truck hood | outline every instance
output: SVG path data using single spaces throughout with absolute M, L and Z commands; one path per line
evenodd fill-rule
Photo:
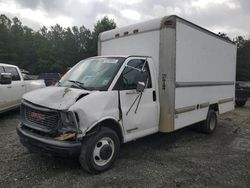
M 23 97 L 23 99 L 35 104 L 45 107 L 58 110 L 66 110 L 78 100 L 83 97 L 89 94 L 91 92 L 85 90 L 72 88 L 64 87 L 48 87 L 36 90 L 35 90 L 25 94 Z

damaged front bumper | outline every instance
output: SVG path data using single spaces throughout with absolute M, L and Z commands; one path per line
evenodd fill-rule
M 20 138 L 21 143 L 30 150 L 40 154 L 51 155 L 62 157 L 77 157 L 80 155 L 81 145 L 82 145 L 81 141 L 60 141 L 50 137 L 42 136 L 26 129 L 21 122 L 17 127 L 17 132 Z

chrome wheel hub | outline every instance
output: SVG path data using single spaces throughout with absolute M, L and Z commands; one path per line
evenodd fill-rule
M 114 141 L 110 138 L 109 137 L 105 137 L 101 139 L 96 143 L 93 153 L 93 158 L 95 163 L 99 166 L 103 166 L 107 164 L 112 158 L 114 154 L 114 149 L 115 149 L 114 145 Z
M 216 119 L 214 115 L 212 117 L 211 115 L 210 124 L 211 125 L 209 125 L 211 130 L 214 130 L 216 125 Z

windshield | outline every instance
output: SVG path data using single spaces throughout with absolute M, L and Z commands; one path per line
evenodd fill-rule
M 102 57 L 98 58 L 92 58 L 80 61 L 77 65 L 74 66 L 71 70 L 67 72 L 65 76 L 63 76 L 59 83 L 59 86 L 74 87 L 82 89 L 93 90 L 107 90 L 112 81 L 113 78 L 116 74 L 122 64 L 124 60 L 124 58 L 114 57 L 109 57 L 105 58 Z

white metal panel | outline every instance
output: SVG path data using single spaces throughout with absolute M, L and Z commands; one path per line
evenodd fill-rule
M 100 34 L 100 39 L 101 41 L 108 40 L 115 38 L 115 35 L 118 34 L 121 36 L 125 35 L 124 34 L 124 32 L 129 32 L 129 34 L 133 34 L 133 31 L 137 29 L 138 29 L 139 32 L 143 32 L 155 30 L 159 30 L 161 25 L 162 18 L 158 18 L 151 20 L 135 24 L 119 28 L 107 31 Z
M 206 119 L 208 110 L 208 106 L 207 108 L 205 108 L 197 110 L 191 111 L 177 115 L 177 117 L 175 119 L 175 125 L 174 129 L 176 130 L 184 127 L 188 125 L 195 124 L 193 123 L 199 122 Z
M 186 83 L 190 82 L 195 83 L 203 83 L 230 82 L 235 82 L 236 52 L 236 46 L 228 42 L 219 39 L 208 33 L 184 23 L 177 21 L 176 26 L 176 82 Z M 213 86 L 185 87 L 175 88 L 175 109 L 182 108 L 199 104 L 206 103 L 213 104 L 225 99 L 234 98 L 235 94 L 235 90 L 234 85 L 223 85 Z M 175 118 L 175 130 L 186 126 L 206 119 L 208 108 L 209 107 L 198 109 L 178 114 Z M 220 114 L 234 109 L 233 101 L 222 104 L 219 104 L 219 108 Z
M 236 53 L 235 45 L 224 41 L 207 33 L 201 31 L 183 23 L 177 22 L 176 27 L 177 42 L 176 47 L 176 81 L 179 82 L 211 81 L 235 81 L 235 73 Z
M 207 116 L 208 111 L 208 107 L 206 108 L 198 109 L 184 113 L 180 114 L 177 115 L 175 119 L 175 130 L 185 127 L 188 125 L 189 125 L 205 120 Z M 220 114 L 223 113 L 230 111 L 234 109 L 234 102 L 232 101 L 233 102 L 228 102 L 223 104 L 219 104 L 219 110 Z
M 211 104 L 218 103 L 218 101 L 223 99 L 234 98 L 234 85 L 227 85 L 223 86 L 216 86 L 196 87 L 192 87 L 176 88 L 175 103 L 175 109 L 184 107 L 203 103 L 208 102 Z
M 226 85 L 224 86 L 218 86 L 196 87 L 192 87 L 176 88 L 175 103 L 175 109 L 181 108 L 185 107 L 199 104 L 206 103 L 212 104 L 217 103 L 221 100 L 225 99 L 234 98 L 234 85 Z M 208 108 L 204 108 L 202 109 L 194 110 L 192 111 L 183 113 L 178 115 L 175 119 L 175 130 L 186 126 L 206 119 Z M 219 109 L 220 113 L 223 113 L 234 109 L 233 102 L 227 102 L 229 103 L 221 104 L 219 105 Z
M 136 34 L 125 37 L 118 38 L 111 40 L 101 42 L 101 54 L 99 55 L 119 55 L 123 54 L 145 56 L 151 56 L 155 64 L 157 74 L 158 76 L 158 70 L 159 64 L 158 66 L 159 60 L 159 49 L 160 31 L 150 31 L 152 32 L 148 32 L 140 33 Z

